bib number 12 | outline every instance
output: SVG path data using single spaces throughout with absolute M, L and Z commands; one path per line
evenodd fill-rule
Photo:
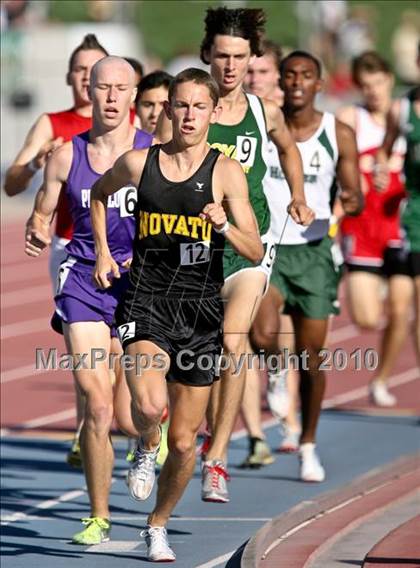
M 190 265 L 204 263 L 208 262 L 210 257 L 210 243 L 207 241 L 201 241 L 203 242 L 185 243 L 180 243 L 180 249 L 181 265 Z

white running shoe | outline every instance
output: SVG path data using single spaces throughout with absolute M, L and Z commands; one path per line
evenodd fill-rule
M 300 477 L 302 481 L 311 482 L 321 482 L 325 480 L 325 471 L 315 450 L 315 443 L 305 443 L 300 445 L 299 451 L 300 463 Z
M 397 402 L 396 397 L 389 392 L 386 384 L 382 381 L 372 381 L 369 386 L 370 398 L 371 402 L 377 406 L 382 407 L 390 407 L 394 406 Z
M 166 562 L 175 561 L 176 555 L 169 545 L 166 527 L 153 527 L 149 526 L 146 530 L 141 531 L 140 536 L 145 538 L 148 551 L 148 560 L 155 562 Z
M 159 453 L 160 445 L 154 450 L 148 451 L 143 448 L 141 444 L 141 439 L 139 439 L 138 445 L 135 454 L 133 463 L 127 473 L 126 482 L 129 489 L 129 492 L 132 498 L 139 501 L 145 500 L 148 498 L 152 491 L 156 476 L 155 473 L 156 461 Z
M 292 430 L 287 424 L 283 423 L 281 428 L 283 437 L 282 441 L 280 445 L 277 450 L 277 452 L 284 453 L 293 453 L 299 451 L 299 442 L 300 438 L 301 430 Z
M 287 388 L 287 381 L 288 369 L 284 369 L 277 373 L 268 375 L 268 381 L 267 399 L 269 407 L 273 415 L 279 419 L 283 419 L 288 415 L 290 403 L 289 394 Z
M 227 485 L 227 483 L 230 479 L 225 463 L 221 460 L 202 461 L 202 479 L 201 500 L 208 502 L 218 502 L 225 503 L 229 502 L 229 495 Z

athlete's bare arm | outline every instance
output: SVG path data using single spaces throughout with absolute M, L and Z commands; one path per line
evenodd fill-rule
M 249 201 L 247 181 L 240 164 L 234 160 L 221 156 L 216 163 L 213 176 L 213 192 L 216 202 L 208 205 L 203 209 L 202 216 L 208 220 L 218 229 L 222 228 L 228 219 L 222 204 L 222 200 L 226 203 L 235 224 L 230 224 L 228 231 L 225 233 L 225 237 L 239 254 L 252 262 L 257 263 L 262 259 L 264 252 L 259 234 L 258 227 L 253 210 Z
M 44 166 L 49 155 L 63 143 L 63 138 L 58 138 L 53 141 L 53 133 L 50 119 L 46 114 L 42 114 L 32 127 L 29 132 L 22 148 L 15 159 L 13 163 L 8 169 L 6 173 L 4 187 L 6 194 L 10 196 L 16 195 L 22 192 L 26 189 L 36 170 Z
M 288 207 L 288 212 L 296 223 L 306 226 L 311 224 L 315 217 L 314 212 L 307 206 L 304 193 L 304 182 L 302 160 L 298 149 L 286 125 L 282 111 L 277 106 L 274 102 L 265 100 L 264 99 L 263 103 L 267 124 L 267 129 L 270 137 L 276 146 L 278 151 L 280 162 L 291 191 L 291 202 Z
M 350 105 L 342 108 L 338 110 L 336 114 L 336 118 L 350 127 L 356 132 L 356 110 L 355 106 Z
M 155 134 L 156 138 L 163 144 L 169 142 L 172 138 L 173 131 L 172 126 L 172 121 L 168 117 L 164 109 L 162 109 L 157 124 Z
M 103 175 L 93 186 L 91 190 L 91 204 L 90 209 L 92 226 L 92 230 L 95 242 L 95 248 L 97 259 L 94 275 L 94 279 L 98 286 L 102 288 L 107 288 L 111 286 L 110 282 L 107 275 L 112 272 L 113 277 L 119 278 L 120 276 L 118 265 L 111 256 L 107 240 L 106 215 L 108 197 L 123 187 L 130 184 L 138 187 L 147 155 L 148 149 L 146 150 L 130 150 L 123 155 L 115 162 L 114 166 Z
M 382 145 L 378 150 L 376 156 L 376 163 L 374 179 L 375 187 L 380 191 L 385 189 L 389 183 L 389 175 L 388 160 L 391 155 L 393 146 L 400 133 L 400 100 L 396 100 L 392 104 L 390 111 L 388 112 L 386 124 L 386 131 Z
M 70 170 L 73 154 L 72 143 L 68 142 L 56 151 L 47 164 L 45 170 L 43 183 L 36 197 L 35 202 L 34 209 L 27 227 L 25 246 L 25 253 L 34 257 L 38 256 L 46 246 L 50 244 L 50 225 L 52 217 L 57 205 L 62 186 L 66 181 Z
M 355 134 L 351 127 L 336 119 L 336 132 L 339 154 L 336 170 L 337 178 L 340 188 L 340 193 L 339 195 L 345 214 L 350 215 L 357 215 L 361 213 L 364 204 L 364 200 L 360 185 L 360 179 L 358 159 L 358 152 Z

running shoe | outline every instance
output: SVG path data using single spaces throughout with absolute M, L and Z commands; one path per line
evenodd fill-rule
M 169 421 L 168 416 L 165 421 L 161 422 L 161 436 L 160 447 L 156 462 L 157 466 L 162 467 L 166 460 L 168 453 L 168 437 Z
M 75 437 L 72 443 L 71 448 L 67 454 L 66 460 L 69 465 L 74 468 L 82 468 L 82 460 L 80 446 L 79 438 Z
M 72 543 L 83 545 L 97 545 L 110 540 L 110 536 L 111 523 L 108 519 L 99 517 L 90 517 L 81 519 L 82 523 L 87 526 L 83 530 L 75 534 L 72 539 Z
M 391 407 L 396 405 L 397 401 L 396 397 L 389 392 L 386 384 L 382 381 L 372 381 L 369 386 L 370 402 L 377 406 L 382 407 Z
M 203 440 L 201 445 L 197 447 L 197 455 L 200 456 L 202 461 L 206 461 L 206 455 L 211 445 L 211 433 L 207 430 L 206 430 L 203 436 Z
M 300 445 L 299 451 L 300 463 L 300 477 L 302 481 L 309 482 L 322 482 L 325 478 L 325 471 L 315 450 L 315 443 L 305 443 Z
M 272 414 L 280 420 L 286 417 L 289 411 L 290 402 L 289 395 L 287 388 L 287 378 L 288 370 L 284 369 L 277 373 L 268 375 L 268 380 L 267 401 Z
M 227 486 L 227 482 L 231 479 L 226 469 L 224 462 L 220 460 L 203 461 L 202 468 L 202 484 L 201 497 L 203 501 L 210 502 L 219 502 L 224 503 L 229 502 L 229 496 Z
M 137 440 L 133 438 L 128 438 L 127 440 L 127 444 L 126 461 L 130 463 L 134 461 L 135 457 L 135 453 L 137 446 Z
M 152 491 L 156 476 L 155 471 L 157 457 L 160 449 L 160 445 L 154 450 L 148 451 L 143 448 L 141 439 L 139 439 L 133 463 L 127 473 L 126 481 L 131 497 L 136 500 L 141 501 L 147 499 Z
M 282 430 L 283 439 L 276 452 L 283 453 L 293 453 L 299 451 L 299 442 L 300 438 L 301 430 L 292 430 L 283 420 L 281 431 Z
M 169 545 L 166 527 L 153 527 L 149 526 L 146 530 L 141 531 L 140 536 L 145 538 L 148 551 L 148 560 L 156 562 L 166 562 L 175 561 L 176 555 Z
M 271 464 L 276 460 L 272 454 L 269 446 L 266 441 L 259 438 L 252 437 L 254 438 L 249 438 L 249 453 L 245 460 L 239 467 L 243 469 L 250 468 L 259 468 L 265 465 Z

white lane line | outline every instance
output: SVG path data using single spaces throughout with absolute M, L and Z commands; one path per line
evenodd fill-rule
M 74 406 L 72 408 L 52 414 L 40 417 L 23 423 L 19 428 L 27 429 L 31 429 L 57 422 L 68 420 L 76 416 L 76 410 Z
M 141 550 L 141 546 L 145 543 L 139 540 L 135 541 L 122 541 L 110 540 L 112 541 L 102 543 L 98 545 L 93 545 L 88 547 L 84 552 L 107 553 L 116 553 L 129 552 L 137 549 Z M 172 539 L 170 544 L 173 544 Z
M 256 518 L 252 517 L 212 517 L 183 516 L 179 517 L 170 518 L 170 522 L 236 522 L 267 522 L 271 520 L 271 517 Z M 113 515 L 111 519 L 120 521 L 141 520 L 147 520 L 148 516 L 146 515 L 126 515 L 118 516 Z
M 27 335 L 33 335 L 34 333 L 41 332 L 50 331 L 50 317 L 37 318 L 39 319 L 28 320 L 13 324 L 5 325 L 1 327 L 1 340 Z
M 336 329 L 332 329 L 328 334 L 327 343 L 330 345 L 338 343 L 352 338 L 359 335 L 360 333 L 356 327 L 352 324 L 347 325 Z
M 1 384 L 3 384 L 33 375 L 40 372 L 36 369 L 34 364 L 30 365 L 27 365 L 19 367 L 14 369 L 2 371 L 1 374 Z
M 87 490 L 75 490 L 63 494 L 56 499 L 52 499 L 41 502 L 28 509 L 24 511 L 17 512 L 11 515 L 6 515 L 1 517 L 1 525 L 6 526 L 17 521 L 26 520 L 29 515 L 34 512 L 40 509 L 44 510 L 49 509 L 61 503 L 69 501 L 77 498 L 85 494 Z
M 23 423 L 19 428 L 26 429 L 30 429 L 51 424 L 55 422 L 67 420 L 76 417 L 76 412 L 74 407 L 60 412 L 45 416 L 40 417 Z M 330 398 L 323 401 L 322 408 L 327 409 L 368 396 L 368 387 L 364 386 Z M 417 368 L 413 368 L 391 377 L 388 383 L 390 387 L 395 387 L 400 386 L 420 378 Z M 244 437 L 248 434 L 244 427 L 231 435 L 231 440 L 236 440 Z M 278 424 L 278 420 L 274 418 L 269 418 L 262 423 L 264 430 L 269 428 Z M 4 428 L 1 432 L 2 437 L 7 436 L 11 432 Z
M 24 305 L 38 302 L 41 300 L 50 300 L 52 296 L 52 290 L 51 285 L 41 285 L 10 292 L 3 293 L 1 296 L 1 305 L 2 309 Z
M 102 543 L 97 545 L 93 545 L 87 548 L 84 552 L 91 553 L 91 552 L 100 553 L 116 553 L 129 552 L 135 550 L 146 553 L 146 548 L 144 540 L 141 536 L 138 541 L 119 541 L 111 540 L 108 542 Z M 171 545 L 181 544 L 185 544 L 185 540 L 175 540 L 171 538 L 170 541 Z
M 251 517 L 197 517 L 171 517 L 170 522 L 215 522 L 219 523 L 222 522 L 253 522 L 264 523 L 272 520 L 272 517 L 253 518 Z M 143 522 L 147 521 L 148 517 L 147 515 L 112 515 L 112 521 L 138 521 Z M 48 522 L 56 522 L 56 519 L 52 517 L 46 517 L 38 515 L 27 515 L 24 520 L 40 520 Z M 13 516 L 3 516 L 2 519 L 6 521 Z M 19 501 L 19 505 L 31 504 L 23 501 Z
M 70 420 L 76 416 L 76 411 L 75 407 L 74 407 L 55 413 L 48 415 L 43 416 L 24 422 L 18 426 L 17 433 L 21 430 L 26 430 L 33 429 L 48 425 L 53 423 Z M 15 433 L 12 429 L 2 428 L 0 432 L 0 437 L 6 437 Z
M 331 408 L 341 404 L 367 396 L 369 387 L 365 386 L 331 398 L 323 401 L 322 409 Z M 417 368 L 413 368 L 393 376 L 389 380 L 388 385 L 394 387 L 399 386 L 420 378 L 419 373 Z M 213 559 L 203 564 L 198 565 L 194 568 L 214 568 L 228 561 L 237 549 Z M 279 423 L 276 419 L 270 419 L 264 422 L 264 430 Z M 235 432 L 231 439 L 236 439 L 245 436 L 247 433 L 245 429 Z M 298 527 L 301 528 L 309 522 L 307 521 Z
M 368 396 L 369 390 L 368 386 L 364 386 L 332 397 L 323 401 L 322 408 L 327 409 L 353 401 Z M 412 381 L 420 379 L 419 370 L 415 367 L 390 377 L 388 381 L 388 387 L 395 387 L 403 385 Z
M 224 563 L 229 560 L 234 553 L 235 553 L 236 549 L 228 553 L 211 560 L 203 564 L 197 565 L 196 564 L 195 568 L 215 568 L 215 567 Z

